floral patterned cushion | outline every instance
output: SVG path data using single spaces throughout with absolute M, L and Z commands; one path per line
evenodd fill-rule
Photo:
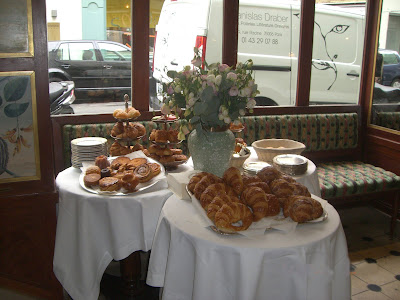
M 400 130 L 400 112 L 377 112 L 376 114 L 376 118 L 375 123 L 376 125 L 396 130 Z
M 238 137 L 242 137 L 250 146 L 252 142 L 260 139 L 273 138 L 292 139 L 306 144 L 306 151 L 314 151 L 331 150 L 355 148 L 358 143 L 358 115 L 355 113 L 344 113 L 342 114 L 312 114 L 290 115 L 262 116 L 244 116 L 241 120 L 245 127 L 243 131 L 237 134 Z
M 384 191 L 390 189 L 400 188 L 400 177 L 393 173 L 378 167 L 358 161 L 354 162 L 336 162 L 320 164 L 317 168 L 322 198 L 327 199 L 371 192 L 375 192 Z

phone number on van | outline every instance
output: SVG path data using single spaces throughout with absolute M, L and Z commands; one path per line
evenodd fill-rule
M 260 44 L 268 44 L 277 45 L 279 44 L 279 40 L 278 39 L 264 38 L 249 38 L 243 37 L 242 36 L 241 41 L 244 45 L 245 43 Z

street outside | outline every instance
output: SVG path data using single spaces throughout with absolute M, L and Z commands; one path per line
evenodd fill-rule
M 122 101 L 105 102 L 101 101 L 94 103 L 81 102 L 77 99 L 71 106 L 74 111 L 74 114 L 78 115 L 89 114 L 104 114 L 113 113 L 115 109 L 122 108 L 124 107 L 124 102 Z M 154 107 L 149 109 L 150 111 L 155 110 L 160 110 L 160 104 L 156 97 L 151 97 L 152 102 Z

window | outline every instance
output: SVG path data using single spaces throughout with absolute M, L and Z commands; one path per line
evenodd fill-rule
M 98 45 L 104 61 L 131 61 L 131 52 L 130 48 L 117 45 L 113 44 L 103 43 L 99 42 Z

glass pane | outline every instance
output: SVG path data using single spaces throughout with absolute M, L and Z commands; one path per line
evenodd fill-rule
M 400 11 L 400 2 L 394 1 L 383 0 L 382 5 L 381 19 L 379 31 L 378 47 L 378 51 L 376 59 L 375 72 L 375 79 L 372 103 L 370 117 L 370 123 L 400 132 L 400 58 L 399 54 L 400 50 L 400 17 L 397 12 Z
M 365 25 L 365 3 L 339 4 L 330 4 L 326 1 L 317 1 L 315 9 L 314 32 L 310 95 L 310 105 L 343 104 L 357 104 L 359 100 L 359 96 Z
M 262 1 L 256 2 L 240 1 L 239 12 L 238 45 L 238 62 L 244 62 L 249 59 L 253 60 L 254 66 L 253 66 L 255 81 L 261 94 L 256 98 L 257 106 L 286 105 L 294 105 L 296 99 L 297 71 L 300 22 L 299 16 L 301 3 L 279 1 Z
M 75 88 L 75 99 L 71 104 L 68 100 L 52 99 L 51 114 L 89 114 L 112 113 L 115 109 L 123 106 L 123 97 L 125 93 L 131 94 L 131 1 L 112 0 L 74 1 L 70 2 L 64 1 L 46 0 L 46 6 L 48 25 L 49 75 L 50 82 L 65 81 L 72 81 Z

